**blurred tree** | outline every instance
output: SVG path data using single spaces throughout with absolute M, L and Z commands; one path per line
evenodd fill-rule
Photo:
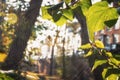
M 20 10 L 19 11 L 20 14 L 19 15 L 18 23 L 16 24 L 15 33 L 16 36 L 13 41 L 10 47 L 8 56 L 7 57 L 3 65 L 2 64 L 2 69 L 6 70 L 13 69 L 15 70 L 18 69 L 19 65 L 20 62 L 23 57 L 23 53 L 27 45 L 27 40 L 28 42 L 30 35 L 31 37 L 32 29 L 33 27 L 37 17 L 39 15 L 39 11 L 41 6 L 42 0 L 31 0 L 30 3 L 30 5 L 28 9 L 25 13 L 22 13 L 22 12 L 20 13 Z
M 81 10 L 83 9 L 78 7 L 80 6 L 77 7 L 74 9 L 73 10 L 74 15 L 77 19 L 81 26 L 80 25 L 81 29 L 81 36 L 82 42 L 81 43 L 82 45 L 88 43 L 89 43 L 89 38 L 88 31 L 87 27 L 86 18 L 83 11 Z M 88 7 L 88 10 L 91 5 L 92 5 L 91 0 L 87 0 L 81 2 L 86 2 L 87 1 L 88 4 L 86 5 L 90 5 Z M 76 3 L 76 0 L 72 0 L 71 2 L 74 6 L 74 3 Z M 82 6 L 82 5 L 81 4 L 81 6 Z

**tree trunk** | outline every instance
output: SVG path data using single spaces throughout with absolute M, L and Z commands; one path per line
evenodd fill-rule
M 82 40 L 81 44 L 83 45 L 90 42 L 89 39 L 88 31 L 87 27 L 86 18 L 83 13 L 81 9 L 78 10 L 77 8 L 73 10 L 74 15 L 77 19 L 81 26 L 81 40 Z M 94 76 L 93 75 L 90 71 L 90 70 L 86 73 L 85 71 L 87 68 L 90 69 L 88 61 L 85 61 L 83 65 L 82 63 L 82 66 L 86 66 L 86 69 L 83 68 L 83 70 L 81 66 L 80 69 L 84 71 L 82 71 L 78 72 L 77 76 L 80 76 L 78 78 L 76 77 L 75 76 L 73 80 L 77 80 L 81 79 L 80 75 L 81 76 L 82 75 L 82 79 L 89 80 L 94 80 Z M 85 53 L 89 52 L 86 50 L 85 50 L 84 49 Z M 87 77 L 83 77 L 86 76 L 87 75 Z M 84 58 L 83 57 L 83 59 L 84 59 Z M 81 60 L 81 62 L 82 62 L 82 61 Z
M 51 55 L 50 64 L 50 70 L 49 75 L 52 76 L 54 75 L 54 70 L 53 72 L 54 66 L 54 48 L 57 42 L 58 37 L 59 35 L 59 31 L 56 31 L 56 35 L 53 46 L 52 47 Z
M 39 15 L 39 11 L 41 6 L 42 0 L 31 0 L 30 2 L 30 6 L 26 12 L 26 13 L 22 15 L 19 19 L 18 24 L 16 27 L 15 34 L 16 32 L 16 36 L 12 43 L 10 47 L 8 56 L 5 61 L 6 62 L 2 65 L 2 69 L 7 70 L 13 69 L 14 70 L 18 69 L 20 62 L 23 57 L 23 52 L 24 52 L 27 45 L 27 43 L 29 39 L 29 36 L 30 38 L 32 31 L 33 26 L 34 28 L 34 24 L 38 15 Z
M 89 39 L 87 27 L 86 20 L 86 18 L 83 14 L 81 10 L 81 14 L 77 9 L 73 11 L 74 14 L 77 19 L 81 25 L 81 34 L 82 44 L 81 42 L 82 45 L 88 43 L 89 43 Z

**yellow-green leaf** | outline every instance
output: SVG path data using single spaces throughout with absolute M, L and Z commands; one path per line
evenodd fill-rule
M 42 18 L 47 19 L 52 19 L 52 16 L 49 14 L 47 9 L 50 7 L 41 7 L 42 13 Z
M 71 9 L 66 9 L 62 10 L 63 12 L 63 16 L 64 16 L 70 20 L 73 20 L 73 13 Z
M 91 44 L 89 43 L 86 44 L 81 46 L 80 48 L 83 49 L 87 49 L 92 48 Z
M 92 55 L 93 53 L 92 49 L 91 51 L 90 49 L 88 53 L 84 55 L 84 57 L 88 57 Z
M 105 54 L 109 57 L 113 57 L 112 53 L 110 52 L 106 52 Z
M 119 76 L 116 74 L 112 74 L 105 79 L 107 80 L 118 80 Z
M 106 26 L 104 22 L 110 20 L 117 19 L 119 15 L 118 16 L 117 9 L 115 8 L 109 7 L 107 2 L 106 1 L 102 1 L 100 2 L 99 2 L 95 4 L 92 4 L 94 5 L 90 7 L 88 11 L 87 18 L 87 22 L 89 34 L 91 40 L 93 41 L 94 39 L 94 32 L 104 29 L 105 25 Z
M 102 74 L 103 79 L 105 80 L 106 76 L 106 74 L 108 70 L 107 68 L 104 68 Z
M 92 68 L 92 71 L 98 67 L 99 66 L 107 62 L 107 60 L 96 60 Z
M 120 73 L 119 69 L 116 69 L 108 67 L 109 68 L 104 68 L 102 74 L 103 80 L 118 80 L 119 75 Z
M 114 58 L 109 58 L 109 62 L 113 64 L 113 66 L 115 66 L 119 67 L 120 65 L 120 61 Z
M 96 47 L 100 48 L 104 48 L 104 45 L 102 41 L 96 40 L 95 43 Z
M 81 4 L 80 5 L 83 12 L 85 16 L 88 11 L 90 7 L 91 5 L 92 7 L 91 0 L 80 0 Z
M 57 26 L 63 26 L 67 21 L 66 17 L 62 16 L 61 16 L 59 20 L 55 22 Z

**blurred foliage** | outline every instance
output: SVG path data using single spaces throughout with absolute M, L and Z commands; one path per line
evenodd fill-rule
M 63 7 L 63 2 L 62 2 L 58 4 L 53 6 L 46 6 L 42 7 L 42 16 L 44 19 L 48 19 L 54 22 L 54 24 L 55 22 L 57 26 L 61 26 L 65 24 L 67 20 L 73 20 L 73 13 L 71 9 L 60 9 L 60 7 Z
M 17 22 L 18 19 L 16 13 L 12 12 L 14 10 L 10 10 L 9 9 L 10 13 L 6 11 L 7 9 L 7 5 L 3 2 L 4 3 L 0 2 L 1 5 L 0 6 L 1 7 L 0 10 L 1 11 L 0 14 L 0 52 L 4 52 L 7 53 L 8 51 L 9 45 L 10 45 L 12 41 L 15 36 L 14 33 L 15 29 L 14 26 Z
M 0 73 L 0 80 L 14 80 L 14 79 L 7 75 L 2 73 Z
M 23 72 L 25 71 L 21 72 L 17 71 L 16 72 L 2 71 L 4 73 L 0 73 L 0 80 L 40 80 L 40 75 L 37 74 L 32 72 L 27 71 Z
M 90 43 L 91 47 L 89 48 L 86 47 L 88 46 L 84 45 L 83 46 L 87 46 L 83 48 L 86 49 L 87 49 L 90 51 L 84 55 L 86 56 L 84 57 L 88 57 L 89 59 L 93 58 L 92 55 L 93 57 L 94 55 L 94 59 L 89 63 L 92 64 L 92 71 L 96 70 L 97 68 L 101 66 L 101 69 L 103 66 L 103 70 L 101 76 L 102 74 L 103 80 L 115 80 L 120 79 L 120 55 L 119 54 L 115 55 L 117 54 L 113 54 L 110 52 L 105 50 L 104 47 L 103 43 L 102 42 L 97 40 L 98 41 L 93 42 L 95 43 Z M 80 47 L 82 48 L 82 46 Z
M 7 56 L 7 54 L 5 53 L 0 53 L 0 63 L 3 62 L 4 62 L 4 61 Z
M 11 13 L 7 14 L 6 18 L 6 22 L 8 22 L 10 24 L 15 24 L 17 21 L 17 15 L 14 13 Z

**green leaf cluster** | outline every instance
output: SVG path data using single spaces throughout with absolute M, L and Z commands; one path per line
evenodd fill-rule
M 46 6 L 41 8 L 42 10 L 42 16 L 44 19 L 48 19 L 54 22 L 55 23 L 57 24 L 55 25 L 61 26 L 66 23 L 67 20 L 73 20 L 73 14 L 72 10 L 67 8 L 65 9 L 61 9 L 59 8 L 63 6 L 62 5 L 58 4 L 50 7 L 46 7 Z M 59 7 L 56 5 L 60 5 Z M 54 9 L 53 10 L 53 8 L 54 8 Z
M 14 79 L 10 77 L 5 74 L 0 73 L 0 80 L 14 80 Z
M 89 0 L 82 0 L 77 2 L 77 3 L 73 5 L 69 5 L 67 4 L 71 3 L 71 0 L 65 0 L 65 1 L 60 3 L 56 5 L 50 6 L 46 6 L 41 8 L 42 12 L 42 17 L 45 19 L 47 19 L 51 20 L 59 26 L 61 26 L 66 23 L 67 19 L 68 20 L 72 21 L 74 17 L 73 10 L 76 10 L 81 13 L 81 8 L 84 14 L 88 13 L 87 12 L 87 11 L 91 5 L 91 1 Z M 66 8 L 60 8 L 64 6 L 62 5 L 65 4 L 66 6 Z
M 89 50 L 88 53 L 85 54 L 84 57 L 88 57 L 89 58 L 93 56 L 94 56 L 94 58 L 92 62 L 93 66 L 92 64 L 92 70 L 90 71 L 93 71 L 97 69 L 97 68 L 101 66 L 102 68 L 103 66 L 103 70 L 101 74 L 103 78 L 103 80 L 118 80 L 120 77 L 120 54 L 116 54 L 118 55 L 114 54 L 114 56 L 112 53 L 105 50 L 104 47 L 103 43 L 100 41 L 96 40 L 96 41 L 93 42 L 95 43 L 88 43 L 84 45 L 81 46 L 80 49 L 85 49 Z
M 92 55 L 94 52 L 94 50 L 99 49 L 104 49 L 104 45 L 101 41 L 97 40 L 96 41 L 92 43 L 88 43 L 84 45 L 81 46 L 80 49 L 89 49 L 88 53 L 85 54 L 84 57 L 88 57 Z
M 79 13 L 82 14 L 80 13 L 84 14 L 86 16 L 89 9 L 92 5 L 91 2 L 91 0 L 81 0 L 79 1 L 75 4 L 72 6 L 70 6 L 73 11 L 75 10 Z M 83 12 L 81 12 L 81 11 L 82 11 Z
M 110 7 L 108 6 L 108 2 L 104 1 L 100 2 L 97 3 L 92 5 L 89 9 L 87 15 L 87 23 L 89 32 L 90 36 L 89 34 L 91 40 L 93 41 L 94 39 L 94 32 L 104 29 L 105 25 L 106 26 L 112 27 L 116 22 L 118 18 L 118 16 L 117 9 L 112 7 Z
M 92 72 L 93 71 L 99 67 L 99 66 L 103 67 L 102 75 L 103 79 L 104 80 L 118 80 L 120 77 L 120 61 L 113 56 L 111 52 L 107 52 L 106 50 L 100 51 L 102 50 L 97 50 L 99 51 L 95 54 L 98 55 L 99 58 L 96 58 L 94 62 L 94 64 L 92 68 Z
M 118 69 L 106 68 L 105 68 L 102 73 L 103 79 L 106 80 L 119 80 L 120 74 L 120 70 Z

